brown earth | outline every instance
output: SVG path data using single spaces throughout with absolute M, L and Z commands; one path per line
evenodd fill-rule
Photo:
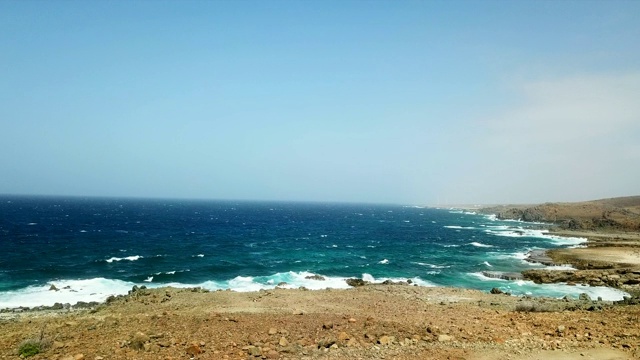
M 144 289 L 111 301 L 92 310 L 10 312 L 0 314 L 0 359 L 18 359 L 17 349 L 25 339 L 42 337 L 50 346 L 32 359 L 286 359 L 610 359 L 630 359 L 640 357 L 640 329 L 637 325 L 640 318 L 640 305 L 613 306 L 598 302 L 599 311 L 580 310 L 579 303 L 545 299 L 526 299 L 462 289 L 372 285 L 343 290 L 308 291 L 279 289 L 249 293 L 239 293 L 230 291 L 204 292 L 197 289 Z M 571 307 L 579 310 L 556 310 Z
M 562 229 L 581 230 L 607 230 L 640 231 L 640 196 L 623 197 L 582 202 L 568 203 L 547 203 L 536 205 L 504 205 L 485 208 L 480 211 L 487 213 L 494 213 L 501 219 L 520 219 L 526 221 L 544 222 L 556 224 Z

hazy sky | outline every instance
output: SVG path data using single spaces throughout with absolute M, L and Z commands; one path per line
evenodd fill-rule
M 0 1 L 0 194 L 30 194 L 270 200 L 374 202 L 422 204 L 569 201 L 640 194 L 640 1 L 177 1 L 4 1 Z

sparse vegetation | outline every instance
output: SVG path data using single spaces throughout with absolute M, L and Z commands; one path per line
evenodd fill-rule
M 18 349 L 18 355 L 25 358 L 33 356 L 42 352 L 46 350 L 49 346 L 51 342 L 50 340 L 46 339 L 44 333 L 45 327 L 43 327 L 38 338 L 33 338 L 23 341 L 20 345 Z

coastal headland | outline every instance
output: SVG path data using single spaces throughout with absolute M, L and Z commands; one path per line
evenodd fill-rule
M 640 196 L 624 197 L 572 203 L 548 203 L 537 205 L 507 205 L 484 208 L 482 212 L 495 214 L 499 219 L 510 219 L 546 223 L 550 229 L 550 234 L 562 236 L 587 238 L 586 247 L 552 249 L 547 251 L 537 251 L 530 253 L 529 260 L 550 265 L 570 265 L 576 269 L 572 271 L 544 270 L 529 270 L 523 272 L 524 278 L 540 283 L 554 283 L 585 284 L 595 286 L 608 286 L 615 287 L 636 295 L 640 292 Z
M 589 238 L 585 247 L 531 253 L 530 260 L 555 264 L 570 264 L 577 270 L 533 270 L 523 272 L 522 277 L 541 283 L 559 282 L 617 287 L 637 296 L 615 302 L 592 299 L 584 293 L 579 299 L 558 299 L 509 296 L 498 289 L 487 292 L 454 288 L 415 286 L 409 282 L 370 284 L 351 279 L 351 288 L 342 290 L 271 289 L 254 292 L 210 291 L 199 288 L 154 288 L 134 287 L 128 295 L 112 296 L 105 302 L 71 306 L 60 304 L 50 307 L 6 309 L 0 312 L 0 359 L 96 360 L 115 359 L 478 359 L 640 359 L 640 302 L 637 295 L 640 282 L 640 196 L 574 204 L 547 204 L 532 206 L 507 206 L 482 210 L 506 219 L 519 219 L 550 224 L 552 233 Z

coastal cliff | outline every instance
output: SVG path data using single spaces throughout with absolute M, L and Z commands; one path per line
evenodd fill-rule
M 506 205 L 483 208 L 480 212 L 496 214 L 499 219 L 512 219 L 533 222 L 542 222 L 556 224 L 560 229 L 575 230 L 597 230 L 640 231 L 640 196 L 623 197 L 582 202 L 566 203 L 547 203 L 535 205 Z

